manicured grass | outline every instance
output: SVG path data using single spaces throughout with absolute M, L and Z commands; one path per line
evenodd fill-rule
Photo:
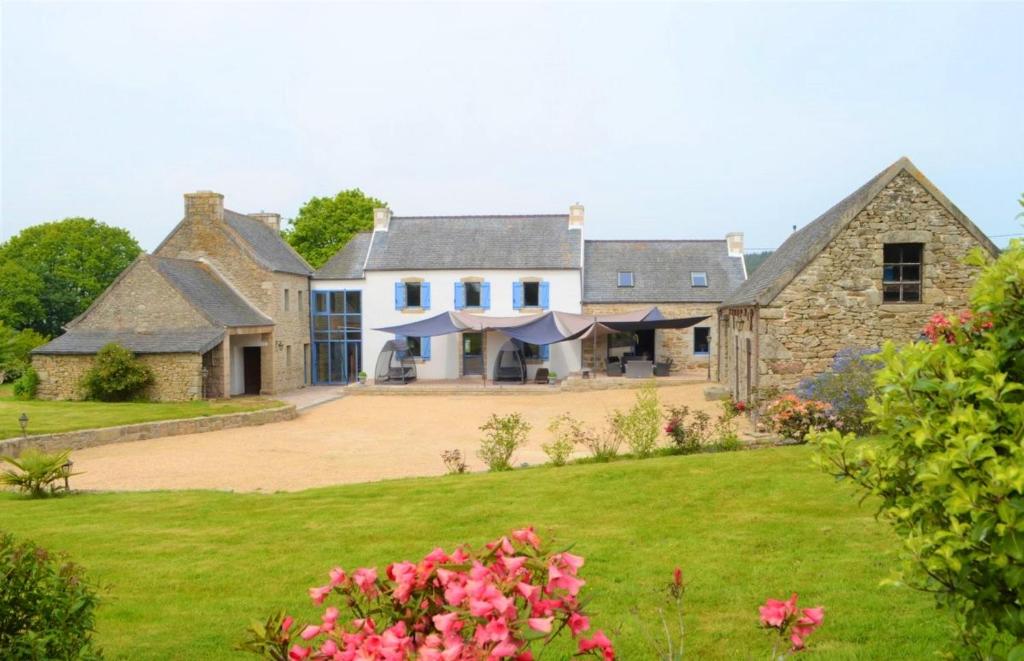
M 653 609 L 675 566 L 681 566 L 687 579 L 687 658 L 765 658 L 770 640 L 757 626 L 757 607 L 764 599 L 799 592 L 804 606 L 823 604 L 827 610 L 826 624 L 811 638 L 816 657 L 854 659 L 929 658 L 952 639 L 952 628 L 927 595 L 879 584 L 894 564 L 897 542 L 885 526 L 875 521 L 869 506 L 860 507 L 849 490 L 811 466 L 809 448 L 799 447 L 456 476 L 346 486 L 275 495 L 187 492 L 83 494 L 38 502 L 0 494 L 0 527 L 49 547 L 70 552 L 105 588 L 98 621 L 99 640 L 110 658 L 225 659 L 250 621 L 283 607 L 305 619 L 314 616 L 305 589 L 323 583 L 330 566 L 352 568 L 420 557 L 438 545 L 449 549 L 458 542 L 483 543 L 521 525 L 534 524 L 544 536 L 583 554 L 594 623 L 612 633 L 624 659 L 651 659 L 632 609 L 637 608 L 655 636 Z M 564 649 L 547 658 L 568 658 Z
M 23 412 L 29 416 L 28 434 L 39 434 L 105 427 L 162 420 L 200 417 L 261 409 L 281 405 L 277 401 L 259 398 L 247 398 L 226 400 L 154 403 L 115 403 L 68 401 L 21 400 L 13 397 L 10 384 L 0 387 L 0 439 L 22 435 L 18 419 Z

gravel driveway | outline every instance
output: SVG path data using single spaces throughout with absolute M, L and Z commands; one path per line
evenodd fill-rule
M 84 473 L 72 479 L 72 488 L 94 490 L 213 489 L 241 491 L 294 491 L 320 486 L 442 474 L 441 451 L 458 448 L 468 457 L 471 471 L 484 469 L 475 455 L 480 436 L 478 428 L 491 413 L 521 412 L 533 427 L 528 445 L 516 454 L 516 462 L 543 463 L 547 459 L 539 446 L 550 439 L 546 424 L 558 413 L 569 411 L 586 422 L 601 423 L 611 409 L 631 406 L 636 390 L 605 390 L 498 395 L 438 395 L 348 396 L 305 411 L 296 420 L 260 426 L 102 446 L 74 452 L 75 469 Z M 684 404 L 717 415 L 720 404 L 703 400 L 703 383 L 658 388 L 661 404 Z

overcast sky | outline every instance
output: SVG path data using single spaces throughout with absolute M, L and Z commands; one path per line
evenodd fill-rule
M 2 3 L 2 174 L 0 240 L 31 224 L 80 214 L 129 229 L 146 249 L 152 249 L 182 216 L 183 192 L 209 188 L 224 194 L 226 206 L 240 212 L 275 211 L 291 218 L 306 200 L 355 186 L 386 201 L 397 215 L 538 212 L 565 212 L 575 200 L 585 204 L 589 238 L 719 238 L 729 231 L 745 231 L 748 249 L 775 248 L 795 225 L 804 225 L 902 155 L 906 155 L 986 232 L 993 236 L 1023 233 L 1017 201 L 1024 189 L 1024 5 L 511 4 L 30 4 Z

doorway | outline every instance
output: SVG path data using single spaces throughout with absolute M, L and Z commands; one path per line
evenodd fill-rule
M 463 376 L 479 376 L 483 375 L 483 337 L 482 333 L 463 333 L 462 337 L 463 353 Z
M 243 358 L 244 392 L 245 395 L 259 395 L 261 388 L 261 347 L 243 347 Z

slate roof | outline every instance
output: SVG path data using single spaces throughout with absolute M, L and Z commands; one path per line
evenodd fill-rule
M 224 221 L 237 232 L 268 267 L 275 271 L 305 275 L 311 274 L 313 270 L 284 240 L 280 235 L 262 221 L 236 212 L 224 209 Z
M 136 353 L 148 354 L 157 353 L 204 353 L 220 343 L 224 335 L 223 329 L 209 328 L 193 330 L 146 332 L 91 330 L 71 330 L 46 344 L 33 350 L 32 354 L 94 354 L 109 343 L 116 343 Z
M 353 235 L 348 243 L 315 272 L 314 278 L 321 279 L 361 279 L 363 275 L 363 268 L 372 236 L 372 232 L 364 232 Z
M 262 326 L 273 325 L 273 321 L 253 307 L 229 286 L 207 265 L 201 262 L 194 261 L 150 256 L 151 265 L 176 289 L 213 323 L 225 326 Z
M 782 245 L 758 267 L 748 280 L 723 302 L 722 307 L 769 304 L 896 176 L 905 171 L 912 176 L 976 238 L 994 254 L 998 250 L 987 237 L 913 165 L 908 158 L 902 157 L 806 226 L 790 235 Z
M 507 269 L 573 269 L 581 267 L 581 229 L 568 230 L 568 214 L 549 215 L 513 215 L 434 217 L 391 217 L 388 231 L 377 231 L 373 235 L 365 270 Z
M 583 303 L 620 303 L 720 302 L 739 287 L 746 277 L 741 257 L 729 257 L 726 240 L 683 240 L 677 241 L 585 241 Z M 692 287 L 690 274 L 695 271 L 708 273 L 708 287 Z M 618 287 L 618 275 L 619 271 L 631 271 L 634 275 L 634 287 Z

